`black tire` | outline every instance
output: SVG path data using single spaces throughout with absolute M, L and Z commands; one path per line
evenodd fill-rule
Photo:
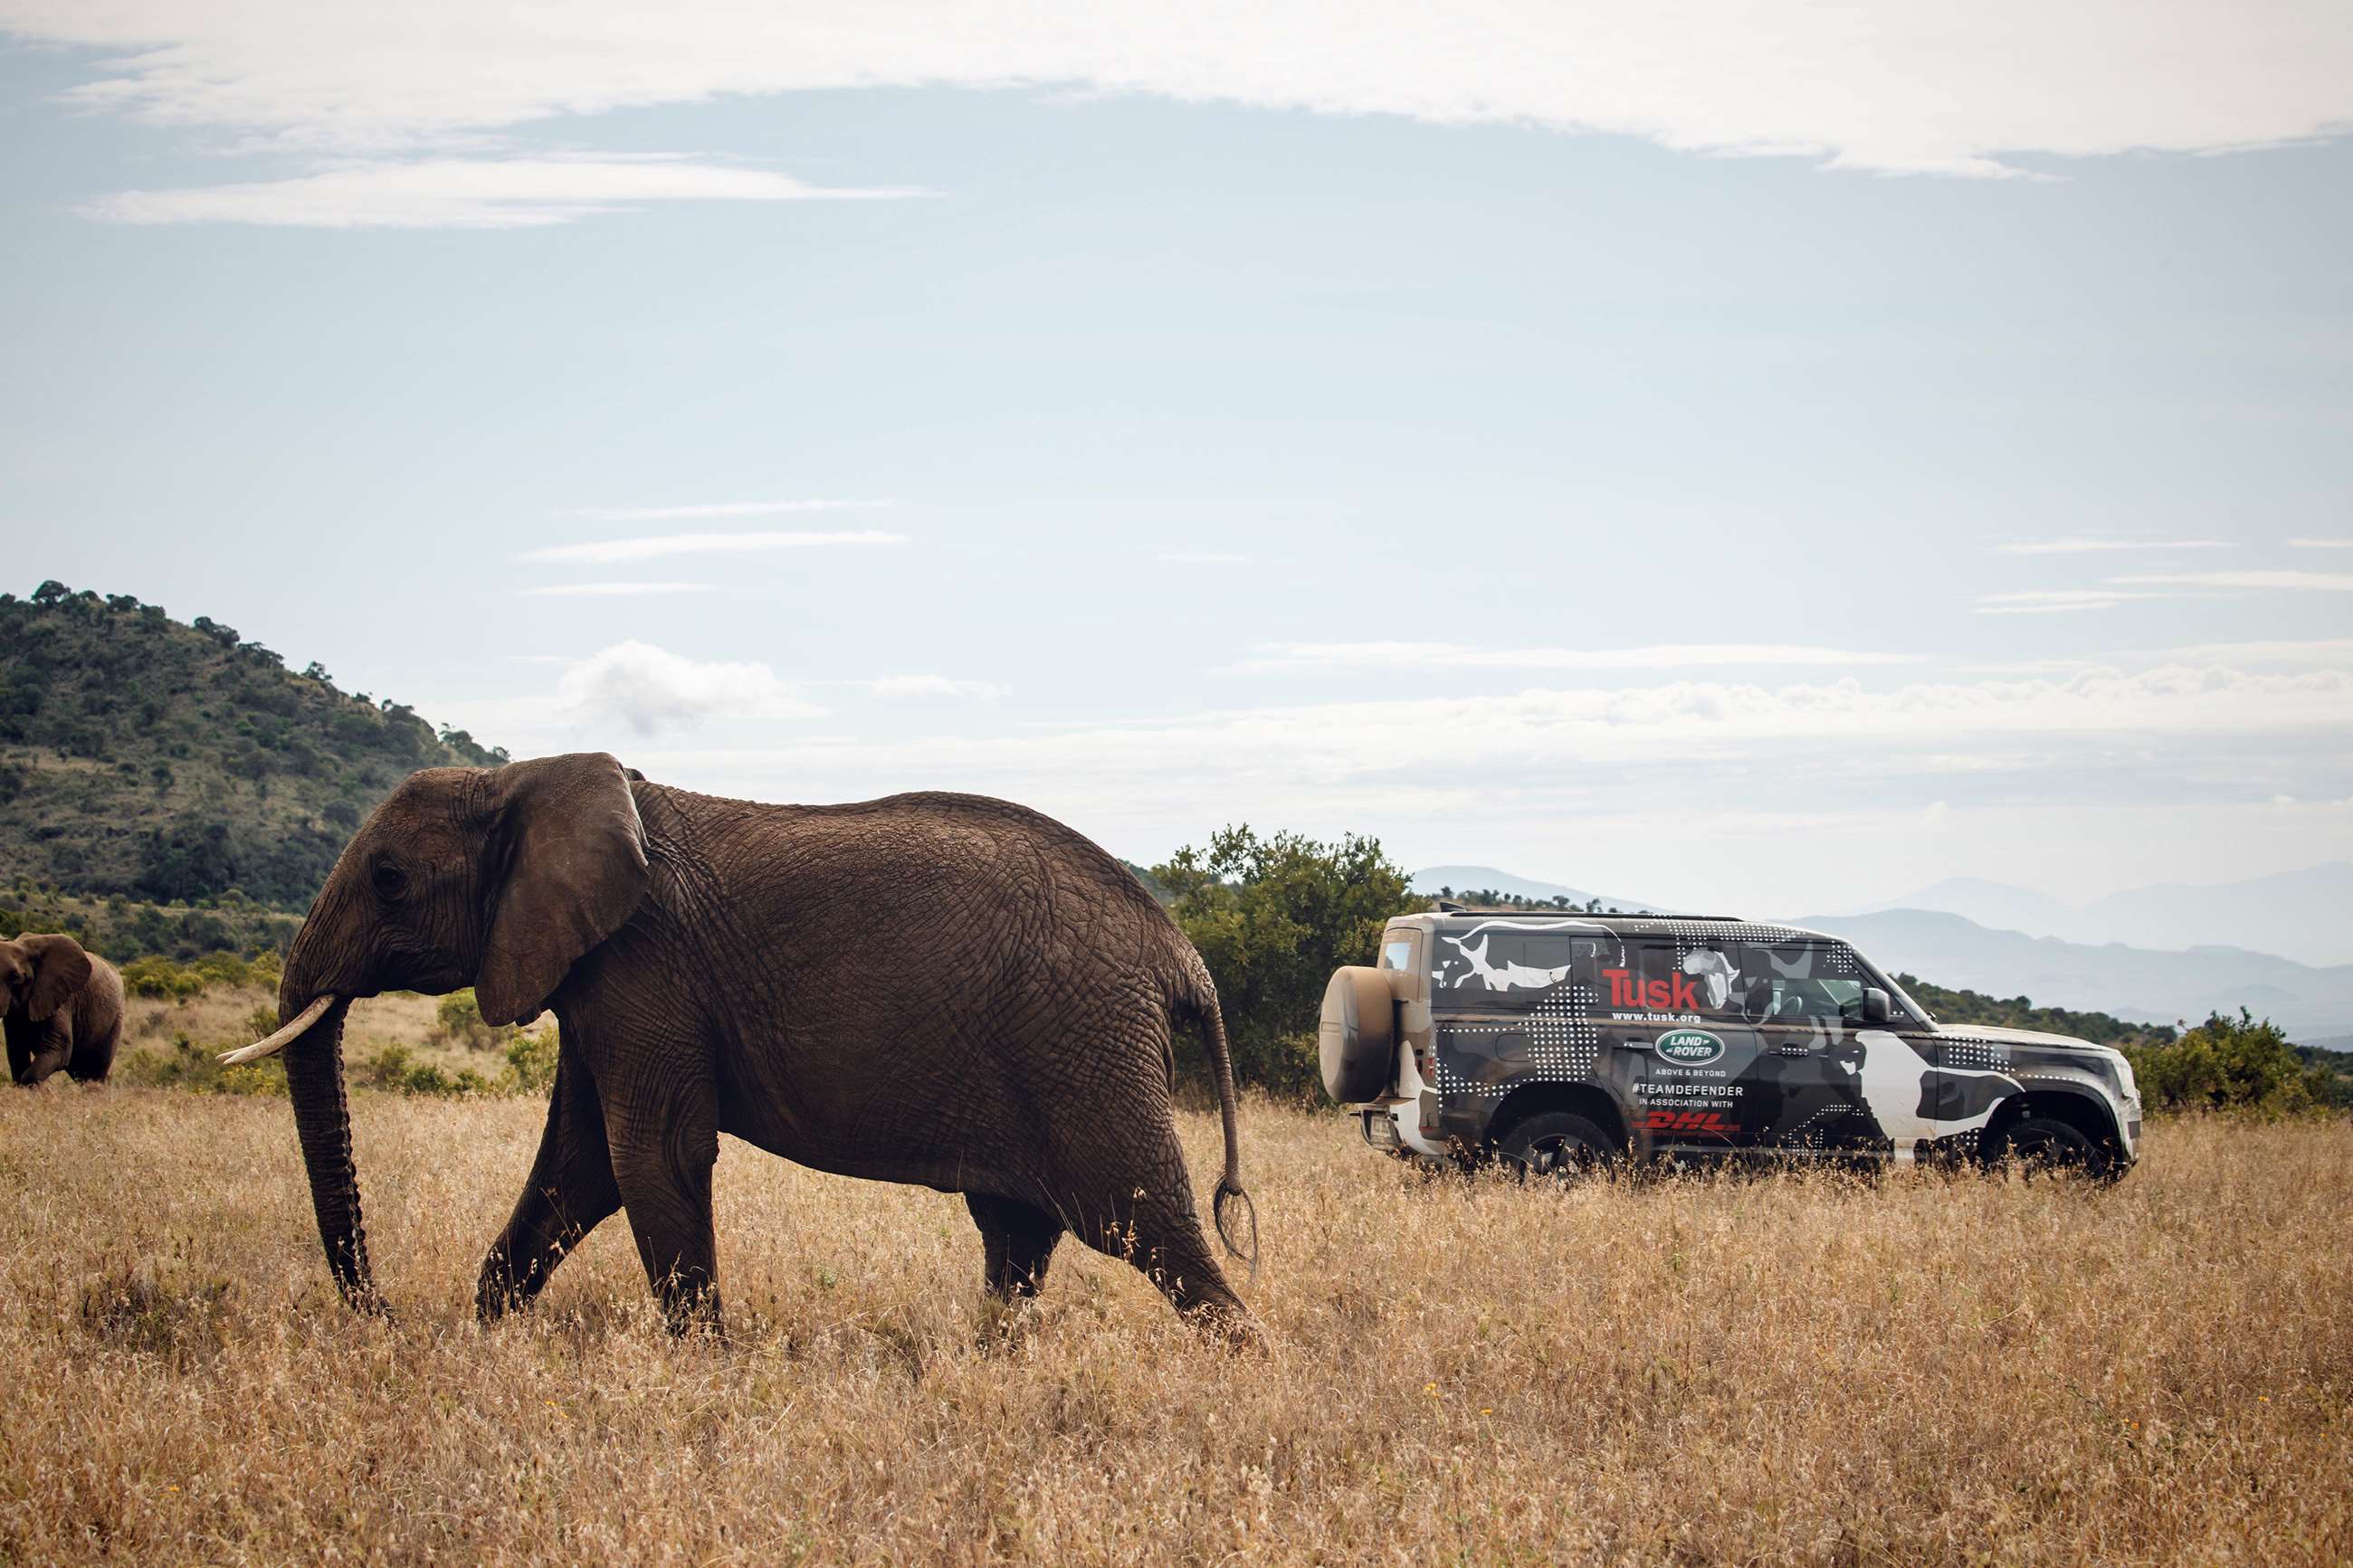
M 2072 1176 L 2095 1181 L 2111 1180 L 2120 1173 L 2114 1151 L 2103 1141 L 2091 1136 L 2073 1123 L 2052 1116 L 2030 1114 L 2010 1123 L 1996 1135 L 1986 1153 L 1990 1164 L 2015 1163 L 2029 1179 L 2042 1176 Z
M 1568 1183 L 1610 1173 L 1621 1161 L 1624 1151 L 1589 1119 L 1572 1113 L 1556 1111 L 1535 1114 L 1514 1125 L 1495 1149 L 1505 1169 L 1515 1173 L 1522 1181 L 1541 1180 Z

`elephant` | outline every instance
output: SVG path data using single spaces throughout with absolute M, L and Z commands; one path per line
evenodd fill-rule
M 1211 1207 L 1226 1251 L 1256 1268 L 1256 1218 L 1240 1183 L 1232 1065 L 1211 974 L 1169 916 L 1121 863 L 1071 828 L 1014 803 L 927 792 L 844 805 L 755 805 L 650 783 L 607 753 L 582 753 L 412 773 L 364 823 L 330 872 L 285 960 L 276 1033 L 225 1060 L 281 1051 L 318 1227 L 339 1292 L 361 1310 L 382 1310 L 368 1258 L 342 1064 L 343 1024 L 351 1001 L 396 988 L 439 994 L 471 984 L 486 1022 L 520 1025 L 553 1010 L 561 1042 L 543 1135 L 519 1199 L 479 1271 L 475 1309 L 485 1322 L 529 1302 L 588 1230 L 624 1210 L 650 1286 L 673 1332 L 720 1330 L 712 1175 L 721 1132 L 816 1170 L 961 1193 L 983 1240 L 985 1289 L 1008 1303 L 1036 1293 L 1064 1231 L 1144 1270 L 1180 1312 L 1211 1335 L 1250 1342 L 1257 1329 L 1208 1250 L 1174 1122 L 1172 1021 L 1201 1026 L 1215 1066 L 1226 1162 Z M 1249 1250 L 1235 1239 L 1234 1204 L 1249 1217 Z
M 0 984 L 5 984 L 5 1036 L 10 1076 L 18 1086 L 37 1086 L 61 1068 L 77 1081 L 104 1082 L 111 1072 L 122 1028 L 125 993 L 119 973 L 104 960 L 90 953 L 69 934 L 28 934 L 0 942 Z

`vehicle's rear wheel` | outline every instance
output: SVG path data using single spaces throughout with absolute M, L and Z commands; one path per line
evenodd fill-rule
M 2113 1151 L 2073 1123 L 2054 1117 L 2029 1114 L 2010 1123 L 1998 1133 L 1986 1152 L 1989 1164 L 2014 1163 L 2027 1177 L 2067 1175 L 2097 1180 L 2109 1179 L 2117 1170 Z
M 1608 1173 L 1617 1163 L 1623 1152 L 1590 1120 L 1572 1113 L 1555 1111 L 1534 1115 L 1514 1125 L 1496 1147 L 1505 1168 L 1516 1173 L 1522 1181 L 1541 1180 L 1565 1183 Z

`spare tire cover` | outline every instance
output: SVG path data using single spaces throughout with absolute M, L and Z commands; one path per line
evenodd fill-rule
M 1348 966 L 1336 971 L 1326 989 L 1319 1026 L 1319 1055 L 1323 1080 L 1328 1094 L 1336 1103 L 1357 1103 L 1377 1100 L 1388 1092 L 1395 1069 L 1394 1005 L 1388 972 L 1365 966 Z

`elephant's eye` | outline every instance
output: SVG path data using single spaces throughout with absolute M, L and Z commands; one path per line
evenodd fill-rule
M 397 865 L 387 861 L 377 863 L 372 873 L 372 886 L 378 896 L 386 900 L 397 900 L 406 893 L 407 887 L 407 877 Z

